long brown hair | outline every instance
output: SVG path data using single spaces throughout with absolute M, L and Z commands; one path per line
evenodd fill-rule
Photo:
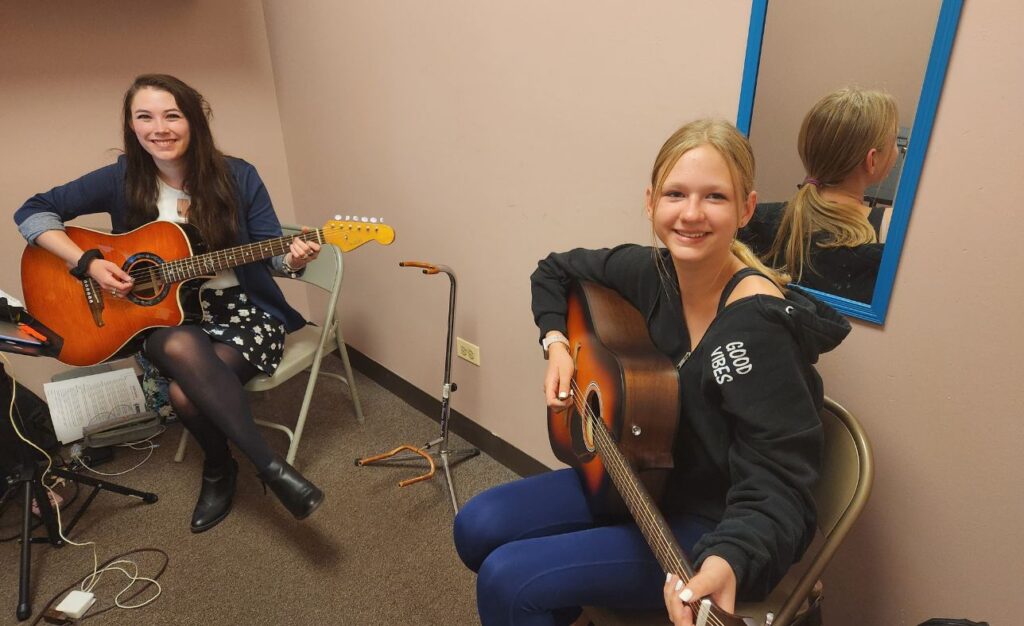
M 705 119 L 688 123 L 679 129 L 664 143 L 655 160 L 651 176 L 651 204 L 655 207 L 668 175 L 684 153 L 703 145 L 709 145 L 723 157 L 729 169 L 739 211 L 753 190 L 755 164 L 752 149 L 747 139 L 734 125 L 726 121 Z M 734 238 L 729 251 L 745 265 L 762 273 L 784 291 L 789 280 L 787 276 L 763 263 L 744 243 Z M 667 275 L 661 256 L 657 251 L 657 239 L 654 235 L 656 261 L 663 277 Z
M 133 229 L 158 218 L 156 202 L 158 196 L 157 167 L 152 157 L 141 145 L 133 130 L 131 106 L 134 96 L 140 89 L 151 88 L 169 92 L 189 124 L 190 134 L 189 144 L 184 156 L 185 171 L 184 190 L 192 197 L 188 214 L 189 222 L 197 227 L 211 249 L 221 249 L 237 243 L 238 211 L 236 196 L 236 183 L 224 156 L 215 146 L 209 125 L 209 118 L 212 114 L 209 105 L 200 93 L 179 79 L 165 74 L 145 74 L 137 77 L 125 94 L 123 105 L 123 128 L 124 150 L 127 161 L 125 192 L 129 209 L 128 224 Z
M 778 231 L 766 258 L 783 267 L 799 282 L 805 268 L 813 269 L 810 258 L 812 244 L 825 248 L 848 247 L 878 242 L 874 229 L 861 212 L 826 199 L 820 194 L 821 188 L 841 183 L 857 168 L 871 149 L 881 152 L 893 149 L 898 118 L 896 103 L 892 96 L 878 91 L 844 88 L 828 94 L 816 103 L 806 115 L 801 126 L 798 139 L 798 151 L 808 178 L 788 202 Z M 825 233 L 823 237 L 813 237 L 817 233 Z

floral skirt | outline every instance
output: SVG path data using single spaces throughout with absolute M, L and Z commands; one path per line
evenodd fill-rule
M 223 289 L 202 289 L 199 296 L 203 312 L 200 328 L 216 341 L 237 348 L 248 362 L 269 376 L 275 372 L 283 356 L 285 333 L 284 325 L 252 302 L 239 286 Z
M 214 340 L 236 348 L 248 362 L 268 376 L 273 374 L 282 359 L 285 333 L 283 324 L 251 302 L 239 285 L 225 289 L 200 289 L 200 299 L 203 315 L 200 328 Z M 176 418 L 168 398 L 168 381 L 140 352 L 135 356 L 142 372 L 142 385 L 148 408 L 169 419 Z

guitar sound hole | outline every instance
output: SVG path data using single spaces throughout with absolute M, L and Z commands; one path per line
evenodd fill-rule
M 161 260 L 153 255 L 146 253 L 140 253 L 129 258 L 123 269 L 133 277 L 134 287 L 128 296 L 128 300 L 141 306 L 151 306 L 157 304 L 163 300 L 169 290 L 169 286 L 161 279 L 160 270 Z

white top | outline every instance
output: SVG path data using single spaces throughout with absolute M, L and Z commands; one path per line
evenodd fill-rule
M 188 223 L 187 215 L 190 202 L 190 195 L 182 190 L 174 188 L 158 177 L 159 194 L 157 200 L 157 207 L 159 212 L 158 220 L 179 223 Z M 224 289 L 239 285 L 234 269 L 228 269 L 217 272 L 216 276 L 205 283 L 202 288 Z

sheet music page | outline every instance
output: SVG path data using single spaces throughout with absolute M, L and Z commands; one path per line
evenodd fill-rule
M 24 308 L 23 303 L 15 297 L 0 289 L 0 298 L 6 298 L 9 305 L 15 307 Z
M 106 421 L 116 417 L 140 413 L 146 410 L 144 394 L 132 368 L 112 371 L 55 382 L 45 383 L 43 387 L 57 438 L 64 444 L 82 439 L 84 426 Z

